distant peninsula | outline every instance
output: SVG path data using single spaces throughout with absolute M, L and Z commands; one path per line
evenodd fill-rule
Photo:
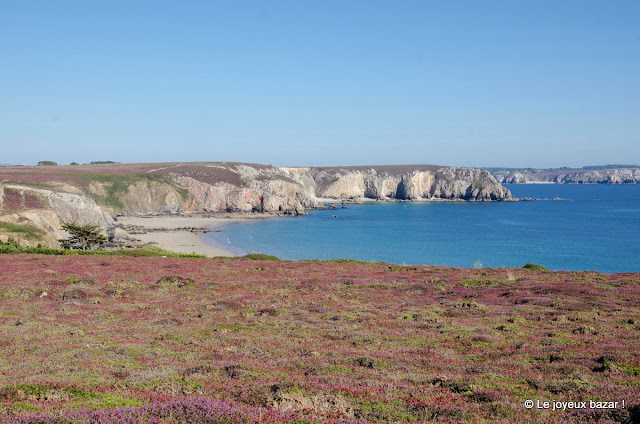
M 20 166 L 0 168 L 0 242 L 12 237 L 26 244 L 42 243 L 56 248 L 58 239 L 67 237 L 61 229 L 62 223 L 97 226 L 107 234 L 110 240 L 128 240 L 130 235 L 113 219 L 123 215 L 160 215 L 227 214 L 259 216 L 266 215 L 300 215 L 311 209 L 323 208 L 329 203 L 380 201 L 513 201 L 512 195 L 487 170 L 430 165 L 391 165 L 324 167 L 277 167 L 259 164 L 228 162 L 187 162 L 126 164 L 116 163 L 58 166 Z
M 539 169 L 533 168 L 482 168 L 492 174 L 498 182 L 508 184 L 545 183 L 576 184 L 636 184 L 640 183 L 640 166 L 636 165 L 601 165 L 597 166 L 586 166 L 582 168 L 570 168 L 566 167 L 560 168 Z

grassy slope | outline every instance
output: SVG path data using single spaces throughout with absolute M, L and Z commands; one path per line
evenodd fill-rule
M 405 267 L 383 264 L 333 263 L 176 258 L 142 258 L 87 256 L 0 255 L 0 419 L 41 410 L 55 411 L 82 406 L 93 408 L 125 407 L 137 411 L 154 401 L 168 403 L 195 396 L 200 403 L 217 397 L 247 410 L 229 422 L 294 420 L 270 408 L 278 398 L 313 399 L 339 399 L 335 407 L 315 405 L 321 420 L 328 421 L 344 412 L 372 422 L 412 421 L 489 422 L 502 417 L 508 422 L 583 421 L 587 416 L 613 423 L 638 412 L 631 407 L 640 398 L 640 275 L 554 272 L 525 269 L 468 269 L 433 267 Z M 523 409 L 524 399 L 557 400 L 626 400 L 628 408 L 609 411 L 580 411 L 576 414 Z M 192 417 L 183 422 L 209 422 Z
M 0 222 L 0 231 L 7 233 L 15 237 L 23 237 L 30 240 L 36 240 L 41 238 L 45 234 L 43 230 L 34 227 L 29 225 L 21 225 L 4 222 Z
M 122 164 L 100 165 L 64 166 L 42 167 L 16 167 L 0 168 L 0 182 L 29 185 L 34 187 L 51 189 L 55 188 L 55 183 L 65 183 L 78 188 L 88 193 L 86 189 L 91 183 L 101 183 L 106 191 L 104 196 L 96 195 L 92 196 L 98 204 L 119 211 L 123 209 L 122 196 L 128 191 L 129 187 L 140 181 L 164 183 L 176 190 L 184 199 L 188 194 L 186 190 L 178 187 L 163 176 L 151 172 L 155 169 L 165 166 L 171 166 L 175 164 L 150 164 Z

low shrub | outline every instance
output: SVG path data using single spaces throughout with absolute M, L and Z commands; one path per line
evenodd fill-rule
M 244 259 L 257 260 L 272 261 L 277 261 L 281 260 L 277 257 L 272 255 L 260 254 L 248 254 L 239 258 Z
M 528 263 L 523 266 L 524 269 L 528 269 L 538 271 L 548 271 L 549 269 L 543 266 L 537 264 L 529 263 Z
M 95 255 L 118 256 L 143 257 L 159 257 L 163 256 L 170 257 L 178 257 L 205 258 L 205 255 L 193 253 L 189 254 L 172 252 L 153 247 L 149 247 L 129 249 L 107 250 L 85 250 L 69 250 L 49 248 L 39 244 L 36 246 L 23 246 L 10 237 L 7 242 L 0 241 L 0 254 L 7 254 L 22 253 L 33 254 L 56 255 Z

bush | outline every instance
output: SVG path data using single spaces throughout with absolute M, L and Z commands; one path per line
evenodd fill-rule
M 62 248 L 68 250 L 101 250 L 107 238 L 100 233 L 97 226 L 88 225 L 82 226 L 69 223 L 62 224 L 62 229 L 70 233 L 72 235 L 67 239 L 62 239 L 58 240 L 60 243 Z
M 204 258 L 207 256 L 193 253 L 189 254 L 172 252 L 153 247 L 148 247 L 133 249 L 105 250 L 98 251 L 96 250 L 68 250 L 48 248 L 39 244 L 35 247 L 23 246 L 10 237 L 7 242 L 0 241 L 0 254 L 7 254 L 24 253 L 33 254 L 56 255 L 95 255 L 118 256 L 145 257 L 179 257 Z
M 248 254 L 242 257 L 238 257 L 238 259 L 263 260 L 266 261 L 277 261 L 281 260 L 277 257 L 272 255 L 260 254 Z
M 15 239 L 9 238 L 7 242 L 0 241 L 0 254 L 19 253 L 34 253 L 38 254 L 59 255 L 65 254 L 65 252 L 61 250 L 57 249 L 51 249 L 43 246 L 39 244 L 35 247 L 21 246 Z
M 548 271 L 549 269 L 543 266 L 531 263 L 528 263 L 523 266 L 524 269 L 529 269 L 539 271 Z

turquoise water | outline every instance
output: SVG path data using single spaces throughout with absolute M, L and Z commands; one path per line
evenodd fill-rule
M 311 211 L 308 216 L 266 219 L 226 225 L 223 232 L 205 234 L 205 239 L 239 253 L 267 253 L 286 259 L 325 259 L 352 258 L 366 261 L 371 260 L 411 265 L 423 264 L 468 267 L 519 267 L 530 261 L 557 270 L 594 270 L 602 272 L 640 271 L 640 185 L 567 185 L 541 184 L 537 185 L 506 185 L 516 197 L 548 198 L 561 197 L 567 201 L 506 202 L 502 203 L 433 202 L 421 203 L 397 202 L 380 202 L 363 205 L 348 205 L 346 209 Z

